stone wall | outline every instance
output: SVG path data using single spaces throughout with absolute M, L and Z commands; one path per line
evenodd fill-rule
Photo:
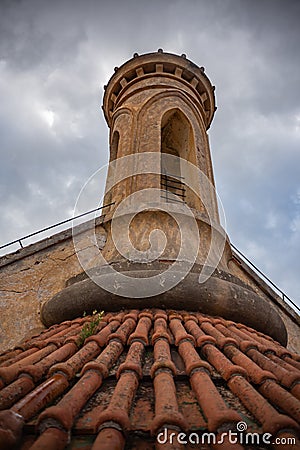
M 236 253 L 229 263 L 229 268 L 231 273 L 239 278 L 252 288 L 259 295 L 272 303 L 272 306 L 277 310 L 284 322 L 288 333 L 288 342 L 287 347 L 292 351 L 300 353 L 300 318 L 294 310 L 285 302 L 242 260 Z
M 66 286 L 67 280 L 83 272 L 74 248 L 71 229 L 24 248 L 13 254 L 0 258 L 0 305 L 1 313 L 0 336 L 0 351 L 14 346 L 19 342 L 37 332 L 41 331 L 44 327 L 40 319 L 40 309 L 42 304 Z M 91 245 L 89 233 L 83 231 L 80 235 L 81 249 L 87 248 Z M 98 234 L 104 236 L 105 232 L 99 223 L 96 229 Z

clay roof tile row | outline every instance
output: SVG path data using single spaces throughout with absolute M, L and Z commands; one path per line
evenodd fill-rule
M 250 430 L 280 436 L 298 438 L 300 418 L 300 357 L 288 351 L 268 336 L 240 324 L 195 313 L 181 311 L 133 310 L 114 314 L 106 314 L 91 335 L 81 342 L 82 332 L 94 319 L 90 316 L 56 325 L 0 356 L 0 448 L 6 449 L 15 447 L 25 450 L 76 448 L 83 445 L 85 449 L 162 448 L 177 448 L 174 439 L 183 432 L 212 433 L 218 438 L 227 429 L 236 430 L 239 422 L 244 421 Z M 164 428 L 169 436 L 173 433 L 173 443 L 159 444 L 155 438 Z M 220 448 L 232 448 L 227 437 Z M 218 448 L 217 444 L 208 444 L 202 448 Z M 237 444 L 233 447 L 237 450 L 244 447 Z

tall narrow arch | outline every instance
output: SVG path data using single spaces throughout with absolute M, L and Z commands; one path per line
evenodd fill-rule
M 112 139 L 111 146 L 110 161 L 117 159 L 118 153 L 118 149 L 119 145 L 120 135 L 118 131 L 114 131 Z
M 177 109 L 168 111 L 163 115 L 161 123 L 161 136 L 162 152 L 166 153 L 170 153 L 174 152 L 183 157 L 186 155 L 182 154 L 188 149 L 189 139 L 190 130 L 191 126 L 189 121 L 183 113 Z
M 194 206 L 195 200 L 194 196 L 186 186 L 181 167 L 181 158 L 195 164 L 195 153 L 194 136 L 192 126 L 187 117 L 178 109 L 173 109 L 165 113 L 162 118 L 161 125 L 161 185 L 162 189 L 166 190 L 166 199 L 169 200 L 168 192 L 171 192 L 183 200 L 188 202 L 192 206 Z M 175 158 L 169 157 L 168 155 L 174 156 Z
M 106 205 L 111 204 L 113 198 L 114 182 L 112 182 L 113 179 L 114 181 L 115 175 L 115 164 L 112 162 L 117 159 L 118 155 L 120 136 L 119 132 L 118 131 L 114 131 L 111 142 L 110 149 L 110 161 L 108 169 L 108 174 L 107 178 L 106 191 L 104 199 L 104 204 Z M 108 180 L 111 180 L 111 185 L 113 186 L 113 187 L 109 189 L 107 188 L 108 182 Z M 108 207 L 108 209 L 105 209 L 105 213 L 108 213 L 112 208 L 113 207 Z

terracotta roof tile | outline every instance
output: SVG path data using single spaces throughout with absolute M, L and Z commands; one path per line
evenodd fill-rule
M 295 437 L 299 431 L 300 415 L 300 357 L 288 351 L 268 336 L 240 324 L 191 312 L 154 310 L 133 310 L 104 316 L 92 335 L 80 343 L 80 337 L 85 326 L 93 321 L 93 317 L 86 317 L 56 325 L 0 356 L 0 448 L 7 449 L 20 442 L 15 448 L 57 450 L 66 448 L 103 449 L 166 449 L 184 448 L 177 440 L 183 433 L 212 433 L 219 438 L 226 429 L 236 431 L 237 422 L 245 422 L 250 430 L 260 433 L 267 432 L 284 438 Z M 222 444 L 203 443 L 202 449 L 232 449 L 227 435 Z M 156 436 L 165 430 L 172 443 L 159 444 Z M 243 448 L 242 445 L 234 445 L 235 449 Z M 186 445 L 186 449 L 195 447 Z M 277 448 L 289 448 L 282 445 Z

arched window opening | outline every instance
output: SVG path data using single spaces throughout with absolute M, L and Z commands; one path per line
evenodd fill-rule
M 184 180 L 181 174 L 180 159 L 185 152 L 184 151 L 188 141 L 188 122 L 178 110 L 173 111 L 166 113 L 162 120 L 161 137 L 161 188 L 166 191 L 165 199 L 170 202 L 170 196 L 174 202 L 175 201 L 174 197 L 167 194 L 171 192 L 179 197 L 178 201 L 185 200 L 185 189 Z M 168 155 L 172 155 L 174 157 L 169 157 Z
M 185 160 L 195 165 L 196 160 L 194 134 L 191 123 L 183 113 L 176 109 L 166 112 L 162 119 L 161 128 L 161 188 L 166 191 L 163 197 L 168 201 L 176 201 L 173 196 L 167 194 L 171 192 L 179 197 L 177 201 L 183 201 L 187 203 L 192 207 L 196 207 L 198 203 L 197 197 L 194 191 L 186 184 L 185 179 L 189 180 L 195 176 L 193 171 L 189 170 L 188 166 L 183 166 L 181 161 Z
M 110 161 L 117 159 L 118 154 L 119 140 L 120 136 L 118 131 L 115 131 L 113 135 L 111 146 L 111 150 Z
M 115 164 L 109 164 L 108 171 L 106 187 L 106 193 L 104 199 L 104 204 L 111 204 L 113 199 L 113 195 L 114 187 L 110 189 L 108 189 L 108 184 L 110 180 L 111 186 L 114 186 L 115 171 L 116 169 Z M 110 150 L 110 163 L 111 163 L 116 160 L 118 156 L 118 152 L 120 136 L 118 131 L 115 131 L 112 138 Z M 111 209 L 111 207 L 109 207 L 103 211 L 106 213 L 108 213 Z

